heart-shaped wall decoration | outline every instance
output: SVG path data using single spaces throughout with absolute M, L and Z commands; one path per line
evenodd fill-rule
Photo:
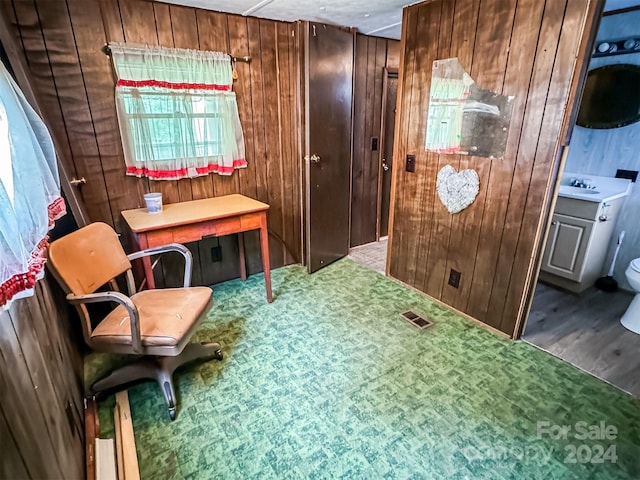
M 454 214 L 459 212 L 473 203 L 479 192 L 479 176 L 475 170 L 468 169 L 457 172 L 451 165 L 447 165 L 438 172 L 436 184 L 437 193 L 441 201 L 450 213 Z

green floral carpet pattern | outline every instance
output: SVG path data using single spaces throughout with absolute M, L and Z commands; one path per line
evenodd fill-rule
M 195 339 L 220 341 L 226 359 L 189 365 L 175 373 L 180 405 L 176 422 L 170 422 L 159 388 L 154 382 L 137 385 L 129 390 L 141 476 L 145 479 L 356 478 L 436 479 L 551 479 L 640 478 L 640 405 L 632 397 L 525 343 L 505 340 L 433 303 L 421 295 L 351 261 L 344 259 L 310 276 L 298 265 L 273 271 L 274 303 L 266 303 L 262 275 L 251 276 L 246 282 L 236 280 L 214 286 L 214 307 Z M 410 308 L 433 319 L 436 324 L 422 332 L 400 318 L 399 313 Z M 102 437 L 111 433 L 113 396 L 100 405 Z M 582 439 L 587 430 L 592 438 Z

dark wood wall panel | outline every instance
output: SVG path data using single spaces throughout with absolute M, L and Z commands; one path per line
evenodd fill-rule
M 54 303 L 46 279 L 36 285 L 35 296 L 14 302 L 10 309 L 0 314 L 0 390 L 2 394 L 0 411 L 0 478 L 59 478 L 84 479 L 84 430 L 82 394 L 82 360 L 77 348 L 70 339 L 67 314 L 60 314 Z
M 351 225 L 350 246 L 353 247 L 376 241 L 377 231 L 377 209 L 380 165 L 382 160 L 382 142 L 380 138 L 384 68 L 399 68 L 399 42 L 395 40 L 373 37 L 357 34 L 355 47 L 354 88 L 353 152 L 351 174 Z M 378 151 L 372 151 L 371 145 L 372 137 L 378 137 Z
M 520 320 L 546 211 L 550 180 L 553 176 L 562 131 L 575 67 L 574 60 L 581 47 L 585 19 L 592 17 L 598 3 L 573 0 L 542 2 L 530 0 L 437 0 L 405 8 L 402 44 L 404 59 L 401 75 L 401 97 L 394 165 L 404 165 L 405 154 L 415 154 L 417 159 L 416 173 L 407 173 L 401 168 L 395 168 L 389 267 L 390 274 L 443 302 L 510 335 L 517 335 L 517 325 Z M 441 155 L 425 152 L 424 143 L 432 62 L 437 59 L 456 57 L 480 87 L 515 97 L 505 158 L 501 160 L 455 155 Z M 480 192 L 474 203 L 458 214 L 449 215 L 435 193 L 435 180 L 438 171 L 448 163 L 459 170 L 473 167 L 480 176 Z M 447 282 L 451 268 L 462 272 L 459 288 L 451 287 Z
M 297 39 L 292 35 L 296 25 L 142 0 L 0 0 L 0 6 L 24 49 L 30 75 L 46 121 L 64 150 L 70 172 L 78 178 L 85 177 L 88 183 L 80 187 L 91 221 L 106 221 L 120 232 L 126 248 L 131 248 L 129 235 L 120 214 L 121 210 L 143 207 L 143 193 L 160 190 L 166 203 L 241 193 L 270 204 L 269 219 L 271 265 L 275 267 L 301 260 L 300 156 L 298 144 Z M 183 48 L 226 51 L 238 56 L 251 55 L 251 63 L 237 63 L 238 78 L 234 83 L 245 140 L 246 156 L 249 166 L 228 177 L 217 175 L 172 181 L 154 181 L 126 176 L 114 100 L 115 77 L 110 61 L 99 49 L 110 40 Z M 228 236 L 187 245 L 194 256 L 193 282 L 197 284 L 210 284 L 239 276 L 238 249 L 236 236 Z M 180 278 L 180 260 L 168 256 L 156 270 L 161 284 L 177 285 Z M 249 273 L 261 271 L 258 235 L 253 231 L 244 235 Z M 211 247 L 222 246 L 222 262 L 212 263 Z

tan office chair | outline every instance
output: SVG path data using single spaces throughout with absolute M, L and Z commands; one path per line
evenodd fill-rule
M 48 266 L 67 294 L 67 298 L 76 308 L 80 316 L 85 341 L 94 350 L 103 352 L 138 355 L 143 356 L 133 363 L 115 370 L 92 385 L 91 389 L 94 394 L 110 391 L 140 379 L 154 379 L 159 383 L 173 421 L 176 415 L 176 399 L 172 375 L 179 366 L 198 358 L 212 357 L 222 359 L 219 343 L 187 343 L 213 304 L 211 289 L 206 287 L 190 287 L 192 257 L 188 249 L 178 243 L 141 251 L 126 255 L 114 230 L 105 223 L 93 223 L 55 241 L 50 244 Z M 160 254 L 168 251 L 176 251 L 182 254 L 185 260 L 184 288 L 171 288 L 136 292 L 130 261 L 146 256 Z M 111 302 L 119 304 L 93 328 L 86 303 Z M 95 292 L 99 288 L 107 283 L 117 288 L 114 279 L 125 272 L 130 297 L 117 291 Z

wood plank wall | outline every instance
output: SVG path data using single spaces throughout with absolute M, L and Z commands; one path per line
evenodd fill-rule
M 68 317 L 60 313 L 46 279 L 37 282 L 35 296 L 15 301 L 9 310 L 0 313 L 0 418 L 0 479 L 35 479 L 54 478 L 77 479 L 85 478 L 84 469 L 84 434 L 82 382 L 82 358 L 69 332 Z
M 511 336 L 515 335 L 527 293 L 530 270 L 536 255 L 541 229 L 546 213 L 550 180 L 554 177 L 567 100 L 573 93 L 574 60 L 579 53 L 585 19 L 593 15 L 596 3 L 580 0 L 438 0 L 409 7 L 404 10 L 398 121 L 394 165 L 403 165 L 406 154 L 417 155 L 416 173 L 406 173 L 402 167 L 394 169 L 392 224 L 389 265 L 390 275 L 467 314 Z M 426 152 L 424 146 L 432 61 L 455 56 L 480 87 L 515 97 L 505 159 L 497 160 L 468 156 L 442 155 Z M 461 213 L 450 216 L 434 192 L 437 172 L 448 163 L 458 170 L 474 168 L 480 176 L 480 192 L 474 203 Z M 459 289 L 447 284 L 451 268 L 462 273 Z
M 298 141 L 297 44 L 293 24 L 227 14 L 142 0 L 0 0 L 0 7 L 14 28 L 14 34 L 22 46 L 45 119 L 69 162 L 69 174 L 88 180 L 81 190 L 91 221 L 103 221 L 114 226 L 128 245 L 129 238 L 119 211 L 143 206 L 143 193 L 160 190 L 166 203 L 241 193 L 270 204 L 269 219 L 271 265 L 275 267 L 301 260 L 300 158 Z M 151 181 L 126 176 L 114 100 L 115 79 L 110 61 L 99 49 L 109 41 L 122 41 L 174 47 L 228 51 L 237 56 L 251 55 L 252 63 L 237 63 L 238 79 L 234 84 L 245 141 L 248 168 L 237 171 L 230 177 L 216 175 L 176 181 Z M 194 284 L 210 284 L 239 276 L 238 249 L 235 235 L 188 244 L 194 256 Z M 244 236 L 249 273 L 261 271 L 258 236 L 255 231 Z M 163 261 L 159 284 L 179 284 L 178 261 Z M 214 264 L 211 259 L 211 248 L 219 243 L 224 261 Z
M 400 41 L 357 34 L 355 47 L 354 86 L 353 156 L 352 161 L 351 209 L 351 225 L 350 246 L 353 247 L 376 241 L 378 185 L 380 161 L 382 157 L 381 140 L 380 138 L 378 151 L 371 151 L 371 138 L 380 136 L 383 93 L 383 80 L 384 68 L 399 68 Z

